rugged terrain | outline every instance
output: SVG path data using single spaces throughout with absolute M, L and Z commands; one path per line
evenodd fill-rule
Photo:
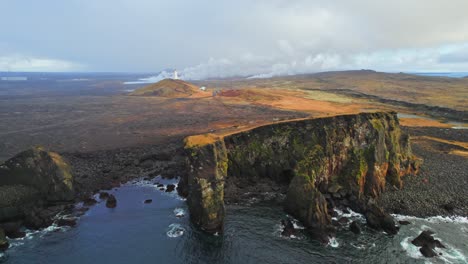
M 300 118 L 332 116 L 362 112 L 393 111 L 406 114 L 400 117 L 400 123 L 410 133 L 413 153 L 425 160 L 419 175 L 403 177 L 403 189 L 396 191 L 390 185 L 376 202 L 388 211 L 421 216 L 442 215 L 468 215 L 465 200 L 467 194 L 463 187 L 467 177 L 467 129 L 450 129 L 454 126 L 466 127 L 466 80 L 398 74 L 377 73 L 369 71 L 356 71 L 248 80 L 242 79 L 196 81 L 195 86 L 206 86 L 208 96 L 191 96 L 175 93 L 171 96 L 128 96 L 129 92 L 145 86 L 141 84 L 123 84 L 144 76 L 132 75 L 35 75 L 25 82 L 0 82 L 0 163 L 33 146 L 42 145 L 45 150 L 58 152 L 71 166 L 75 178 L 76 198 L 80 199 L 101 189 L 107 189 L 138 177 L 152 177 L 160 174 L 169 177 L 184 176 L 185 163 L 183 138 L 194 134 L 211 133 L 230 134 L 262 125 Z M 251 191 L 251 195 L 259 195 L 274 188 L 284 188 L 266 181 L 255 186 L 242 183 L 244 190 L 226 189 L 226 202 L 242 202 L 242 197 L 234 195 Z M 460 123 L 449 123 L 451 119 Z

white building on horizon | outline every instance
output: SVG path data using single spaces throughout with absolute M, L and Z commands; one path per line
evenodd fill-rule
M 178 80 L 179 78 L 177 70 L 174 70 L 174 74 L 173 79 Z

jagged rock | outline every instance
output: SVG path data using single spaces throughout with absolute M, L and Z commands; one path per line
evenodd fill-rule
M 208 134 L 189 137 L 185 139 L 185 148 L 188 160 L 187 175 L 180 180 L 188 189 L 187 199 L 192 221 L 206 231 L 217 232 L 222 230 L 224 215 L 224 185 L 228 176 L 235 182 L 255 183 L 258 179 L 267 178 L 275 182 L 289 185 L 286 197 L 285 210 L 322 238 L 329 237 L 326 230 L 331 223 L 328 206 L 335 206 L 333 198 L 341 200 L 336 203 L 344 203 L 354 210 L 366 213 L 369 225 L 392 234 L 398 231 L 392 217 L 378 208 L 367 209 L 366 204 L 360 201 L 372 197 L 378 197 L 388 183 L 398 188 L 402 186 L 401 176 L 417 171 L 419 164 L 411 152 L 408 135 L 401 131 L 396 113 L 391 113 L 368 113 L 313 119 L 298 120 L 267 125 L 224 136 Z M 319 189 L 326 189 L 333 197 L 327 201 Z
M 437 256 L 437 254 L 433 249 L 426 245 L 423 246 L 419 249 L 421 253 L 424 257 L 431 258 Z
M 72 218 L 61 218 L 57 220 L 56 221 L 57 226 L 67 226 L 72 227 L 76 226 L 77 222 L 76 219 Z
M 83 205 L 88 206 L 92 206 L 96 204 L 97 202 L 94 198 L 90 197 L 86 197 L 88 198 L 84 198 L 83 201 Z
M 347 217 L 340 217 L 342 218 L 338 219 L 338 222 L 341 224 L 347 224 L 349 220 Z
M 112 194 L 111 193 L 107 199 L 106 204 L 107 209 L 108 208 L 115 208 L 117 205 L 117 201 L 114 195 Z
M 22 225 L 22 222 L 20 221 L 13 221 L 9 222 L 5 222 L 0 224 L 0 229 L 3 229 L 5 233 L 6 236 L 12 239 L 21 238 L 25 236 L 25 232 L 23 232 L 20 230 Z
M 6 238 L 4 230 L 0 228 L 0 251 L 2 251 L 8 249 L 9 245 L 9 243 L 7 239 Z
M 166 192 L 173 192 L 174 191 L 176 186 L 173 184 L 168 184 L 166 187 Z
M 367 223 L 370 227 L 378 230 L 382 230 L 389 234 L 393 235 L 398 233 L 398 229 L 392 216 L 384 211 L 374 203 L 370 203 L 372 204 L 369 204 L 366 212 L 365 211 L 365 216 Z
M 420 235 L 413 240 L 412 243 L 413 244 L 420 247 L 420 252 L 426 257 L 432 257 L 437 256 L 437 254 L 434 250 L 436 247 L 441 248 L 445 248 L 445 246 L 438 240 L 433 238 L 433 232 L 428 230 L 427 230 L 420 232 Z
M 361 233 L 361 229 L 359 223 L 357 221 L 353 221 L 350 225 L 349 227 L 351 232 L 353 232 L 355 234 L 359 234 Z
M 410 222 L 405 220 L 401 220 L 397 222 L 401 225 L 408 225 L 412 223 Z
M 281 233 L 281 235 L 286 237 L 290 237 L 294 235 L 296 235 L 296 230 L 294 226 L 294 225 L 290 219 L 286 219 L 288 220 L 281 220 L 281 223 L 283 227 L 283 229 Z
M 108 198 L 109 197 L 109 193 L 105 192 L 100 192 L 99 195 L 99 199 L 103 200 Z

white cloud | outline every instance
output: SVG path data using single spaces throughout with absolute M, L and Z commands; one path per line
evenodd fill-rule
M 36 72 L 40 71 L 51 72 L 79 71 L 84 69 L 83 65 L 63 60 L 46 58 L 41 58 L 33 57 L 18 55 L 9 55 L 7 56 L 0 56 L 0 71 L 13 71 Z

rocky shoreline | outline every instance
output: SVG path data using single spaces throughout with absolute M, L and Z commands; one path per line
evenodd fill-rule
M 444 216 L 452 216 L 454 215 L 468 217 L 468 190 L 466 187 L 468 183 L 468 162 L 466 157 L 450 154 L 450 150 L 454 147 L 443 143 L 423 139 L 412 142 L 413 153 L 418 156 L 424 159 L 424 163 L 421 167 L 420 171 L 418 175 L 410 175 L 403 178 L 404 185 L 402 189 L 398 190 L 387 186 L 386 190 L 378 200 L 379 204 L 388 211 L 393 213 L 419 217 Z M 468 130 L 464 129 L 458 129 L 436 128 L 426 127 L 428 128 L 404 128 L 414 137 L 424 135 L 432 136 L 444 139 L 464 142 L 468 142 Z
M 108 190 L 135 179 L 143 177 L 150 179 L 160 175 L 169 179 L 185 175 L 185 159 L 182 138 L 171 138 L 166 144 L 82 153 L 60 153 L 70 165 L 74 176 L 75 192 L 75 200 L 66 204 L 43 205 L 31 211 L 33 215 L 37 216 L 37 222 L 32 224 L 22 223 L 32 229 L 45 227 L 53 223 L 56 214 L 62 212 L 72 212 L 74 203 L 84 200 L 97 193 L 101 190 Z M 420 217 L 457 215 L 462 216 L 468 216 L 468 208 L 465 202 L 468 196 L 466 188 L 468 165 L 465 157 L 448 154 L 448 147 L 443 144 L 422 140 L 412 142 L 413 153 L 425 160 L 418 175 L 405 176 L 403 180 L 404 184 L 402 190 L 397 190 L 388 185 L 385 192 L 375 201 L 387 212 Z M 246 203 L 251 199 L 273 199 L 268 193 L 274 193 L 273 198 L 279 203 L 283 203 L 287 192 L 287 186 L 266 180 L 250 186 L 248 182 L 234 182 L 229 178 L 226 187 L 226 204 Z M 461 130 L 434 128 L 403 128 L 413 136 L 426 135 L 431 135 L 450 140 L 466 141 L 468 137 L 467 130 Z M 1 225 L 7 236 L 20 236 L 18 222 L 10 221 Z M 347 208 L 346 204 L 338 204 L 337 208 Z M 74 223 L 62 220 L 61 224 L 69 225 Z

